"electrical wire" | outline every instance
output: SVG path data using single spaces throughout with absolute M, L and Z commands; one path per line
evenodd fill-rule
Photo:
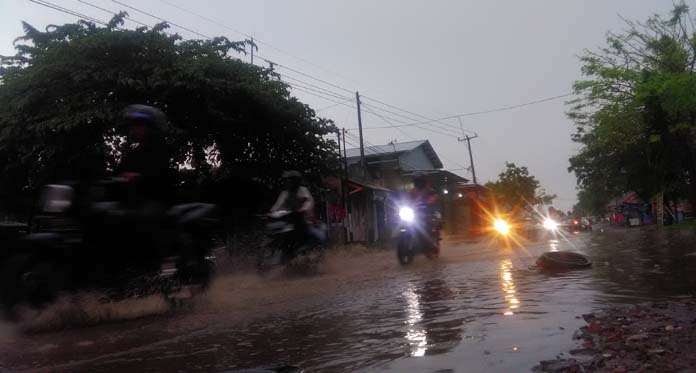
M 435 126 L 438 130 L 431 128 L 426 127 L 423 125 L 416 125 L 417 128 L 424 130 L 429 131 L 440 134 L 450 137 L 457 137 L 458 133 L 454 132 L 449 128 L 444 128 Z M 411 124 L 394 118 L 390 118 L 394 121 L 405 125 L 395 125 L 391 122 L 386 128 L 401 129 L 399 128 L 407 127 L 406 124 Z M 362 105 L 366 107 L 375 109 L 379 109 L 374 106 L 366 104 Z M 437 130 L 446 131 L 450 131 L 450 133 L 441 132 Z M 364 127 L 367 128 L 373 129 L 378 127 Z M 384 128 L 386 127 L 380 127 L 378 128 Z M 364 109 L 367 111 L 369 109 Z
M 62 7 L 58 5 L 47 1 L 41 0 L 29 0 L 29 1 L 42 6 L 49 8 L 71 15 L 75 16 L 83 20 L 88 21 L 106 26 L 108 26 L 108 23 L 98 19 L 70 9 Z
M 179 10 L 190 14 L 241 35 L 248 38 L 253 39 L 254 43 L 258 43 L 266 46 L 273 50 L 302 62 L 348 81 L 353 81 L 333 71 L 312 62 L 308 60 L 293 54 L 275 46 L 265 41 L 259 39 L 247 33 L 231 27 L 223 23 L 190 10 L 166 0 L 159 0 L 162 2 Z
M 416 126 L 431 123 L 435 121 L 439 121 L 463 117 L 479 115 L 498 112 L 511 110 L 519 108 L 533 105 L 571 96 L 577 93 L 568 93 L 560 95 L 553 96 L 532 101 L 520 104 L 485 110 L 473 112 L 464 113 L 440 118 L 435 120 L 405 124 L 398 127 L 412 126 Z M 376 129 L 389 128 L 391 127 L 372 127 L 369 129 Z
M 101 10 L 105 12 L 113 15 L 117 15 L 119 13 L 104 8 L 88 2 L 83 0 L 75 0 L 81 3 L 89 6 L 96 9 Z M 139 25 L 147 27 L 152 27 L 147 24 L 140 21 L 134 19 L 128 16 L 124 17 L 124 18 Z
M 140 13 L 148 16 L 176 27 L 207 39 L 213 39 L 213 38 L 204 34 L 198 32 L 189 28 L 177 24 L 152 14 L 139 9 L 132 6 L 124 3 L 117 0 L 110 0 L 113 2 L 133 10 Z
M 450 128 L 450 124 L 441 121 L 441 120 L 430 118 L 426 116 L 404 109 L 367 96 L 361 96 L 367 100 L 375 102 L 390 108 L 404 112 L 420 118 L 425 119 L 430 121 L 439 123 Z M 465 131 L 468 132 L 473 133 L 473 131 L 467 130 Z M 410 120 L 414 119 L 409 118 Z

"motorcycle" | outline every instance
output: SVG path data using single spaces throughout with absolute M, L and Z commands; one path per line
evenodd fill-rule
M 15 306 L 25 302 L 37 309 L 52 301 L 62 292 L 75 292 L 83 290 L 97 290 L 108 295 L 109 300 L 160 293 L 168 297 L 188 287 L 197 286 L 204 289 L 208 286 L 214 267 L 214 258 L 212 254 L 212 228 L 216 222 L 214 205 L 199 203 L 166 206 L 149 203 L 139 206 L 127 204 L 128 180 L 113 177 L 87 186 L 76 183 L 65 183 L 46 186 L 43 191 L 40 212 L 31 232 L 15 242 L 9 250 L 4 251 L 4 258 L 0 264 L 0 305 L 10 317 Z
M 439 231 L 441 219 L 439 212 L 433 210 L 433 208 L 423 203 L 411 206 L 405 206 L 400 208 L 399 215 L 401 223 L 397 246 L 397 255 L 399 262 L 403 265 L 407 265 L 412 263 L 416 254 L 423 254 L 430 259 L 438 258 L 439 254 Z
M 284 266 L 288 269 L 293 269 L 299 272 L 316 272 L 319 264 L 323 259 L 325 250 L 326 230 L 323 226 L 307 225 L 302 214 L 287 210 L 279 210 L 263 216 L 266 221 L 266 230 L 269 240 L 259 251 L 257 258 L 257 269 L 262 272 L 274 263 Z

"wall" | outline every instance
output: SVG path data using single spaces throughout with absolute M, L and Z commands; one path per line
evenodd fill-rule
M 424 151 L 422 146 L 421 146 L 411 151 L 403 153 L 399 157 L 401 166 L 403 170 L 434 170 L 435 168 L 433 164 Z

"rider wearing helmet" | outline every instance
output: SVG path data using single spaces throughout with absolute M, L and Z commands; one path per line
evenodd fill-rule
M 413 183 L 414 187 L 409 193 L 409 198 L 412 202 L 417 203 L 424 203 L 430 206 L 435 206 L 438 201 L 438 196 L 434 189 L 430 186 L 428 181 L 424 174 L 420 173 L 416 173 L 413 178 Z
M 283 209 L 300 213 L 306 222 L 311 222 L 313 215 L 314 201 L 309 189 L 302 185 L 302 176 L 300 172 L 296 171 L 285 171 L 282 176 L 284 181 L 284 190 L 281 192 L 271 210 L 273 212 Z
M 408 197 L 411 203 L 418 204 L 425 204 L 428 208 L 429 213 L 432 214 L 434 225 L 435 223 L 433 241 L 435 246 L 434 249 L 439 252 L 439 247 L 438 243 L 440 239 L 441 219 L 441 214 L 439 210 L 439 197 L 436 191 L 431 187 L 429 182 L 423 173 L 416 173 L 413 178 L 413 182 L 414 188 L 409 193 Z
M 162 111 L 151 106 L 143 105 L 130 105 L 123 112 L 124 125 L 126 129 L 127 142 L 118 170 L 119 175 L 136 184 L 139 196 L 152 200 L 162 200 L 168 197 L 170 186 L 170 152 L 164 138 L 164 129 L 166 125 L 166 117 Z

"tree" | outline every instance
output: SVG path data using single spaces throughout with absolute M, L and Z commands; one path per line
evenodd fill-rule
M 540 183 L 534 176 L 529 174 L 527 167 L 519 167 L 514 163 L 510 163 L 506 162 L 504 171 L 499 174 L 499 179 L 494 182 L 489 182 L 484 185 L 498 195 L 504 198 L 506 204 L 508 204 L 514 209 L 524 208 L 524 206 L 540 204 L 550 204 L 556 195 L 547 195 L 540 187 Z
M 123 138 L 118 129 L 120 111 L 126 106 L 137 102 L 160 107 L 168 115 L 167 139 L 174 149 L 172 164 L 180 169 L 181 182 L 193 190 L 216 190 L 230 197 L 238 191 L 219 187 L 249 185 L 248 190 L 255 192 L 254 183 L 264 183 L 275 178 L 285 169 L 292 168 L 313 176 L 332 171 L 338 165 L 334 142 L 326 138 L 337 129 L 330 120 L 317 117 L 312 109 L 291 96 L 288 86 L 273 71 L 245 63 L 233 56 L 243 52 L 244 43 L 218 37 L 208 40 L 182 40 L 179 36 L 165 33 L 166 23 L 130 30 L 120 28 L 127 13 L 120 13 L 104 28 L 85 21 L 60 26 L 50 25 L 42 32 L 24 22 L 25 35 L 16 40 L 16 55 L 0 57 L 0 193 L 10 197 L 24 190 L 34 190 L 47 182 L 68 178 L 92 178 L 108 174 L 118 162 Z M 235 202 L 241 204 L 248 203 L 252 197 Z
M 625 20 L 627 31 L 619 34 L 609 32 L 606 46 L 596 51 L 584 51 L 582 72 L 586 79 L 574 83 L 575 92 L 581 97 L 573 101 L 568 116 L 576 122 L 577 131 L 572 139 L 583 146 L 578 154 L 570 158 L 570 170 L 576 174 L 580 191 L 579 196 L 582 208 L 596 209 L 601 202 L 631 191 L 646 200 L 658 193 L 665 193 L 672 198 L 684 198 L 687 194 L 686 184 L 691 188 L 692 202 L 696 202 L 696 104 L 696 31 L 693 20 L 688 13 L 688 8 L 683 2 L 676 5 L 668 18 L 653 16 L 643 23 Z

